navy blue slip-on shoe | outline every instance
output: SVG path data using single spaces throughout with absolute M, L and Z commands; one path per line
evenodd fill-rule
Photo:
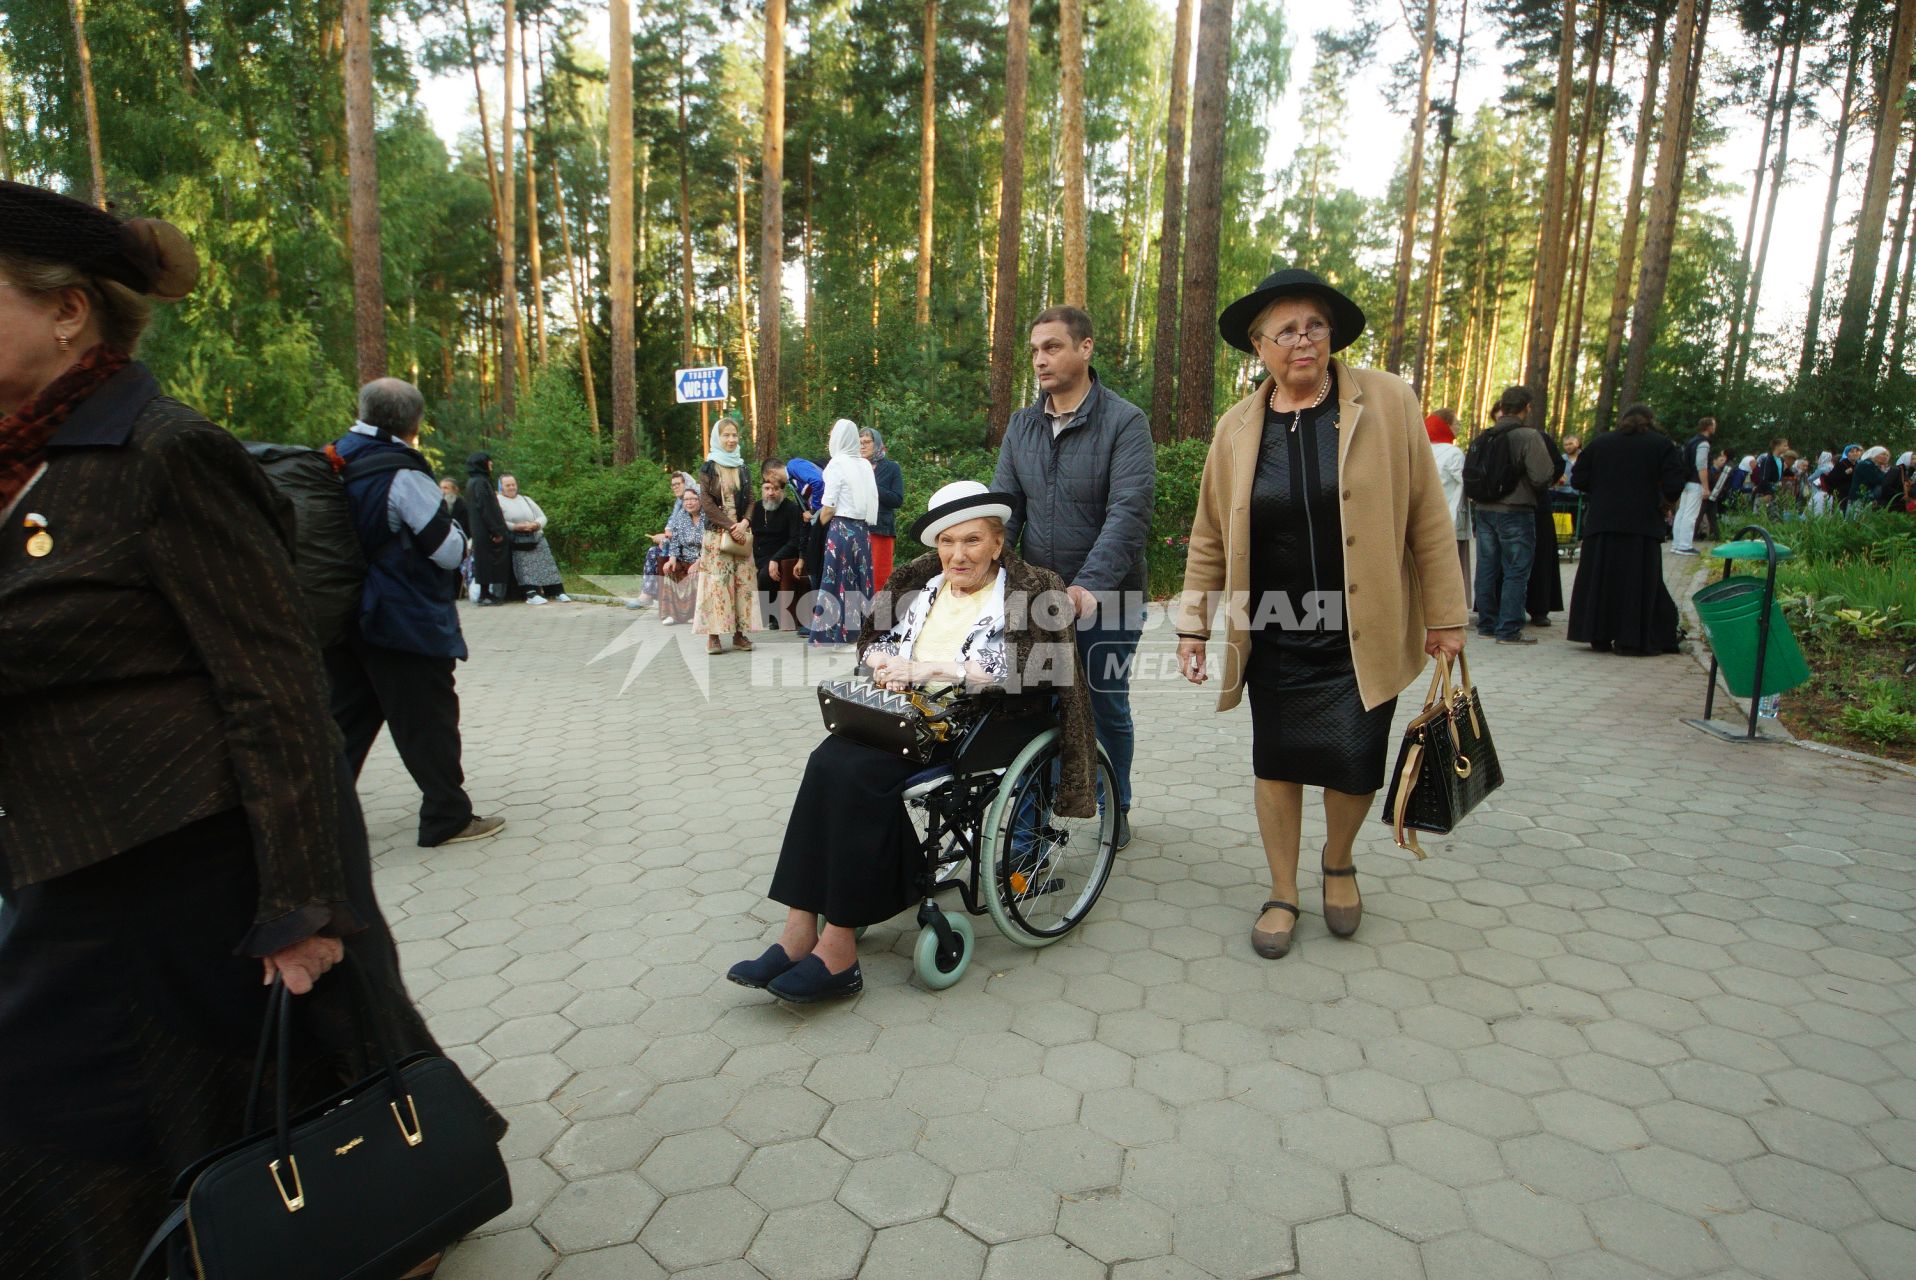
M 862 973 L 857 962 L 840 974 L 832 974 L 816 955 L 809 955 L 781 975 L 767 984 L 766 989 L 781 1000 L 793 1003 L 810 1003 L 850 996 L 862 990 Z
M 756 989 L 765 989 L 771 982 L 792 969 L 797 962 L 791 960 L 779 944 L 774 944 L 756 960 L 741 961 L 730 968 L 726 976 L 731 981 L 740 985 Z

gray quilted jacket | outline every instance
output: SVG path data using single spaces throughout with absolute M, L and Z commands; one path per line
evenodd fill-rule
M 1030 563 L 1056 572 L 1066 583 L 1095 591 L 1144 590 L 1148 584 L 1145 551 L 1155 496 L 1155 450 L 1146 416 L 1140 409 L 1104 387 L 1093 372 L 1092 387 L 1075 420 L 1054 439 L 1042 398 L 1013 414 L 1005 433 L 992 487 L 1018 498 L 1006 537 Z

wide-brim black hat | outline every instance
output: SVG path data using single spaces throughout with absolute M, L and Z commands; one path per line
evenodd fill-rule
M 1313 297 L 1325 303 L 1330 312 L 1331 322 L 1330 350 L 1335 353 L 1349 346 L 1365 331 L 1366 319 L 1363 310 L 1347 296 L 1314 273 L 1299 268 L 1288 268 L 1271 273 L 1252 292 L 1228 304 L 1219 317 L 1218 325 L 1221 336 L 1231 346 L 1247 353 L 1254 353 L 1249 331 L 1251 325 L 1266 308 L 1279 299 L 1291 296 Z

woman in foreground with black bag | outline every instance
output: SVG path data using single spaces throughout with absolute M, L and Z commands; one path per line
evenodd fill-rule
M 1228 710 L 1250 693 L 1256 809 L 1273 887 L 1250 933 L 1256 954 L 1276 960 L 1289 951 L 1300 912 L 1297 876 L 1305 785 L 1323 788 L 1327 838 L 1322 860 L 1324 922 L 1339 937 L 1355 933 L 1363 911 L 1353 860 L 1354 841 L 1383 781 L 1395 697 L 1423 670 L 1426 653 L 1446 664 L 1463 652 L 1466 605 L 1453 527 L 1416 395 L 1402 379 L 1331 358 L 1362 334 L 1365 314 L 1349 298 L 1307 270 L 1277 271 L 1223 311 L 1218 324 L 1225 342 L 1262 360 L 1269 376 L 1219 420 L 1203 471 L 1177 620 L 1180 671 L 1195 684 L 1208 678 L 1205 649 L 1219 607 L 1227 617 L 1218 711 Z
M 399 981 L 396 955 L 373 900 L 369 856 L 270 485 L 236 440 L 189 408 L 162 396 L 150 372 L 131 359 L 155 299 L 184 297 L 199 272 L 193 248 L 166 222 L 120 220 L 87 204 L 17 183 L 0 183 L 0 725 L 0 1227 L 0 1274 L 11 1280 L 113 1280 L 128 1275 L 166 1210 L 174 1175 L 205 1153 L 244 1137 L 244 1108 L 270 982 L 300 996 L 290 1105 L 308 1107 L 369 1072 L 373 1038 L 405 1051 L 437 1051 Z M 369 1021 L 341 982 L 320 980 L 351 949 L 372 990 Z M 431 1247 L 406 1262 L 429 1275 Z

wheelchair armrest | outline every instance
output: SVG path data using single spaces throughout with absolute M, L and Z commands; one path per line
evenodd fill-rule
M 1012 693 L 995 690 L 971 696 L 983 704 L 976 718 L 962 736 L 951 756 L 954 771 L 960 774 L 983 772 L 1008 766 L 1034 737 L 1058 724 L 1056 696 L 1048 692 Z

